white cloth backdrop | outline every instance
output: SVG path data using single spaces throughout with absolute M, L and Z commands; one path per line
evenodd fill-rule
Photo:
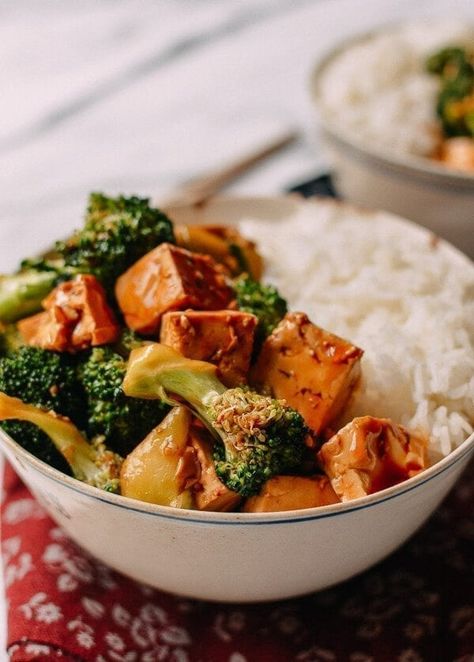
M 232 189 L 241 193 L 275 193 L 324 169 L 324 156 L 320 153 L 308 92 L 308 77 L 315 60 L 343 36 L 392 20 L 449 14 L 474 18 L 474 3 L 470 0 L 316 0 L 84 0 L 65 2 L 56 0 L 0 1 L 0 88 L 2 92 L 0 120 L 0 272 L 14 268 L 20 256 L 32 254 L 78 225 L 89 190 L 159 195 L 181 181 L 219 165 L 287 127 L 297 127 L 303 136 L 297 145 L 241 179 Z M 3 653 L 4 627 L 0 626 L 0 649 Z M 0 611 L 0 624 L 5 624 L 4 612 Z

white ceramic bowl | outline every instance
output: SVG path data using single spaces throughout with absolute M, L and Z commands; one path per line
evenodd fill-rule
M 405 155 L 380 149 L 374 142 L 362 143 L 356 135 L 349 136 L 334 119 L 324 105 L 322 98 L 321 80 L 327 69 L 340 54 L 374 37 L 378 32 L 371 32 L 350 39 L 337 46 L 318 62 L 311 74 L 310 83 L 310 93 L 316 109 L 321 138 L 331 163 L 335 188 L 342 198 L 359 205 L 386 210 L 420 223 L 437 235 L 448 240 L 472 258 L 474 254 L 474 175 L 447 168 L 427 158 Z
M 379 561 L 398 547 L 423 524 L 452 487 L 474 451 L 474 434 L 449 455 L 422 473 L 402 484 L 351 502 L 313 509 L 268 514 L 199 512 L 152 505 L 103 492 L 62 474 L 29 454 L 5 434 L 0 432 L 0 443 L 15 469 L 57 523 L 86 550 L 120 572 L 158 588 L 186 596 L 208 600 L 245 602 L 279 599 L 319 590 L 353 576 Z M 174 220 L 202 222 L 235 222 L 247 218 L 270 220 L 275 223 L 293 213 L 297 206 L 318 204 L 287 198 L 259 199 L 237 199 L 219 199 L 199 209 L 184 208 L 170 212 Z M 455 262 L 473 268 L 466 259 L 453 249 L 446 247 Z M 425 232 L 400 219 L 404 232 Z

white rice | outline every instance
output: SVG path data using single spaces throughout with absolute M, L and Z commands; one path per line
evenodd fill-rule
M 246 220 L 240 223 L 241 230 L 256 241 L 267 263 L 266 279 L 276 285 L 288 300 L 292 311 L 305 311 L 314 323 L 355 343 L 365 351 L 362 361 L 362 382 L 342 420 L 365 414 L 386 417 L 430 436 L 433 451 L 446 455 L 473 432 L 474 422 L 474 265 L 442 244 L 436 245 L 428 234 L 383 212 L 365 213 L 331 201 L 319 201 L 297 206 L 293 216 L 282 221 Z
M 328 64 L 320 81 L 320 100 L 323 112 L 347 137 L 382 150 L 386 148 L 398 153 L 425 156 L 432 154 L 437 144 L 436 98 L 439 84 L 436 77 L 427 73 L 423 67 L 427 56 L 445 46 L 452 45 L 474 45 L 474 28 L 459 22 L 416 23 L 383 30 L 367 40 L 358 42 L 344 50 Z

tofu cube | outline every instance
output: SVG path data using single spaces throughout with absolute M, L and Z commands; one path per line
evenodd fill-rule
M 190 432 L 190 445 L 194 449 L 198 463 L 200 467 L 200 477 L 197 483 L 193 486 L 194 492 L 194 502 L 197 509 L 207 511 L 230 511 L 237 508 L 241 500 L 241 496 L 228 488 L 221 482 L 216 473 L 212 456 L 212 443 L 207 437 L 206 432 L 193 425 Z
M 344 407 L 360 374 L 360 361 L 363 351 L 345 340 L 322 329 L 312 323 L 304 313 L 288 313 L 264 343 L 256 364 L 251 373 L 251 382 L 259 389 L 268 390 L 277 398 L 286 400 L 287 404 L 300 412 L 309 428 L 319 435 L 338 415 Z
M 18 329 L 26 344 L 37 346 L 49 350 L 63 352 L 73 352 L 117 341 L 120 330 L 114 314 L 107 302 L 106 294 L 101 284 L 94 276 L 80 274 L 73 279 L 57 286 L 42 302 L 45 311 L 19 321 Z
M 390 419 L 376 418 L 369 416 L 363 416 L 354 419 L 323 444 L 318 454 L 319 461 L 328 476 L 335 491 L 342 501 L 346 501 L 364 496 L 399 483 L 424 469 L 426 465 L 428 439 L 409 432 L 402 426 L 394 424 Z
M 227 307 L 234 295 L 232 288 L 228 285 L 223 268 L 209 256 L 191 252 L 168 243 L 164 243 L 145 255 L 120 276 L 116 285 L 116 297 L 127 324 L 131 329 L 144 334 L 153 334 L 157 332 L 163 314 L 169 311 L 191 308 L 202 310 L 219 310 Z
M 263 486 L 259 494 L 247 499 L 243 508 L 243 512 L 272 512 L 311 508 L 338 503 L 340 500 L 333 489 L 329 480 L 326 476 L 314 476 L 308 477 L 279 475 L 268 480 Z
M 218 368 L 219 376 L 225 384 L 230 387 L 246 382 L 253 348 L 254 334 L 258 319 L 253 315 L 243 312 L 230 310 L 212 311 L 198 311 L 188 310 L 180 312 L 167 312 L 162 319 L 160 338 L 160 342 L 175 349 L 187 358 L 202 360 L 215 364 Z

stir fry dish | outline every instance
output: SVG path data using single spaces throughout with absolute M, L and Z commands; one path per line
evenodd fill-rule
M 229 226 L 175 224 L 145 198 L 111 197 L 95 193 L 90 198 L 83 228 L 41 257 L 24 260 L 16 274 L 0 276 L 0 426 L 29 453 L 66 474 L 95 487 L 154 504 L 207 511 L 269 512 L 318 507 L 364 496 L 400 482 L 423 470 L 427 463 L 427 440 L 386 418 L 363 415 L 342 426 L 340 422 L 360 380 L 362 349 L 313 323 L 304 312 L 293 312 L 274 286 L 262 282 L 263 262 L 254 243 Z
M 440 121 L 442 136 L 435 157 L 450 166 L 467 171 L 474 171 L 474 53 L 460 46 L 451 46 L 443 49 L 435 53 L 428 58 L 426 65 L 428 72 L 439 77 L 440 85 L 437 103 L 437 114 Z

